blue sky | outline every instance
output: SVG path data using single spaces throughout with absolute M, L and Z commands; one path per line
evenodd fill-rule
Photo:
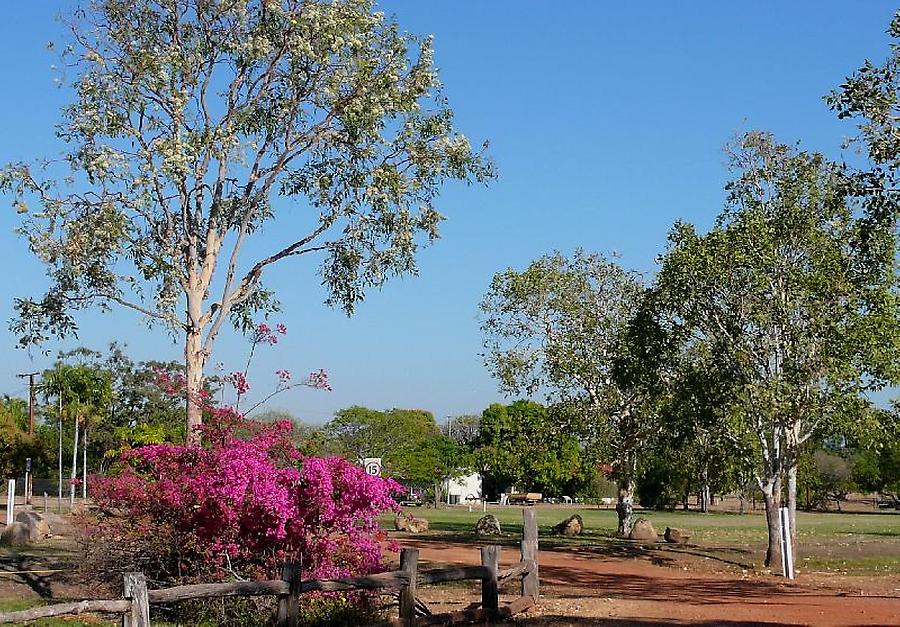
M 421 255 L 419 276 L 396 280 L 369 296 L 351 319 L 322 305 L 324 294 L 310 265 L 284 264 L 269 275 L 266 283 L 277 290 L 285 311 L 272 320 L 286 323 L 290 332 L 277 347 L 261 351 L 251 376 L 256 394 L 267 391 L 278 367 L 298 372 L 327 368 L 335 391 L 294 390 L 273 403 L 307 420 L 320 423 L 346 405 L 425 408 L 439 417 L 476 412 L 502 398 L 481 364 L 478 305 L 495 271 L 520 266 L 553 249 L 617 251 L 626 265 L 651 273 L 672 221 L 681 218 L 707 227 L 721 207 L 725 177 L 721 147 L 735 132 L 752 128 L 772 130 L 780 138 L 839 157 L 841 141 L 853 128 L 836 120 L 821 98 L 866 58 L 881 60 L 888 52 L 886 28 L 896 7 L 887 2 L 647 2 L 643 3 L 383 0 L 381 10 L 395 14 L 404 30 L 435 36 L 436 60 L 460 128 L 478 145 L 487 138 L 501 177 L 487 188 L 448 185 L 437 206 L 447 217 L 440 241 Z M 52 127 L 69 95 L 53 85 L 52 57 L 44 46 L 61 32 L 53 18 L 69 1 L 7 3 L 0 26 L 0 49 L 6 88 L 0 103 L 0 162 L 55 155 L 59 150 Z M 127 312 L 81 315 L 81 339 L 47 345 L 50 351 L 82 345 L 100 349 L 113 340 L 126 343 L 135 359 L 180 359 L 180 349 L 159 330 L 147 330 L 141 319 Z M 13 297 L 40 294 L 45 284 L 42 272 L 15 234 L 15 211 L 0 211 L 0 260 L 8 277 L 0 284 L 0 319 L 11 318 Z M 22 394 L 25 388 L 14 373 L 50 366 L 52 357 L 15 350 L 15 338 L 0 324 L 0 391 Z M 247 355 L 243 339 L 226 333 L 219 341 L 213 359 L 237 369 Z

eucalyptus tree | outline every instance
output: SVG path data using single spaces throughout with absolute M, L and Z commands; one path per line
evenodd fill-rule
M 859 393 L 885 384 L 882 356 L 898 343 L 896 301 L 892 294 L 895 271 L 893 257 L 877 268 L 864 261 L 859 244 L 862 222 L 856 218 L 843 169 L 822 156 L 777 143 L 769 133 L 751 132 L 737 139 L 729 152 L 735 177 L 728 187 L 728 204 L 711 230 L 701 236 L 691 224 L 679 223 L 672 229 L 658 280 L 675 317 L 692 341 L 705 343 L 732 385 L 727 410 L 721 414 L 726 430 L 737 443 L 750 434 L 754 441 L 756 478 L 765 499 L 769 538 L 765 564 L 770 564 L 777 554 L 782 483 L 786 479 L 790 511 L 795 510 L 797 465 L 802 445 L 837 422 L 864 416 L 852 410 L 863 406 Z
M 621 368 L 621 356 L 629 350 L 628 337 L 646 290 L 641 277 L 602 255 L 578 250 L 570 259 L 557 252 L 540 258 L 521 271 L 510 269 L 496 274 L 482 303 L 485 363 L 505 393 L 533 395 L 541 392 L 552 402 L 579 408 L 587 431 L 594 437 L 599 436 L 614 466 L 618 487 L 618 533 L 627 534 L 631 528 L 635 476 L 638 451 L 655 428 L 645 393 L 646 377 L 634 368 Z
M 880 65 L 867 60 L 836 89 L 826 96 L 825 100 L 841 119 L 855 120 L 858 125 L 858 134 L 850 140 L 862 149 L 869 162 L 855 170 L 853 193 L 862 199 L 866 210 L 867 226 L 866 239 L 877 233 L 878 227 L 896 228 L 900 207 L 900 100 L 897 93 L 900 86 L 900 11 L 897 11 L 887 31 L 892 40 L 888 57 Z M 875 254 L 884 252 L 884 240 L 876 236 L 866 242 Z
M 56 131 L 66 147 L 62 159 L 34 164 L 18 163 L 6 167 L 0 180 L 24 218 L 21 230 L 52 281 L 44 297 L 17 299 L 14 327 L 23 346 L 77 330 L 74 312 L 92 306 L 121 306 L 135 310 L 184 340 L 188 436 L 201 421 L 201 406 L 195 401 L 203 385 L 204 369 L 221 329 L 231 323 L 247 329 L 253 313 L 277 308 L 277 301 L 261 280 L 274 263 L 302 257 L 317 258 L 327 303 L 351 313 L 368 288 L 381 286 L 392 275 L 415 273 L 418 248 L 436 238 L 442 217 L 433 204 L 445 180 L 486 181 L 494 175 L 491 163 L 454 129 L 453 113 L 442 96 L 430 40 L 405 33 L 395 21 L 374 10 L 374 0 L 91 0 L 67 20 L 72 35 L 62 50 L 65 72 L 62 79 L 75 93 Z

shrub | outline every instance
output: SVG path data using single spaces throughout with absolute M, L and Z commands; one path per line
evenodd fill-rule
M 393 495 L 403 491 L 393 480 L 366 475 L 363 469 L 339 457 L 305 457 L 291 440 L 292 424 L 288 421 L 265 424 L 249 421 L 230 409 L 211 411 L 202 429 L 201 446 L 163 444 L 146 446 L 125 452 L 114 475 L 95 479 L 94 496 L 100 511 L 85 524 L 86 569 L 118 585 L 122 571 L 141 570 L 154 582 L 166 584 L 246 578 L 277 578 L 284 562 L 300 562 L 303 578 L 332 578 L 376 572 L 382 568 L 382 545 L 386 539 L 376 520 L 381 513 L 397 508 Z M 215 621 L 232 622 L 221 614 Z
M 683 499 L 685 484 L 684 477 L 674 471 L 670 460 L 660 455 L 656 455 L 648 458 L 642 465 L 636 481 L 636 495 L 639 503 L 643 508 L 662 510 L 673 510 L 677 503 Z
M 827 510 L 830 502 L 834 502 L 840 511 L 842 503 L 853 489 L 852 474 L 852 469 L 849 461 L 841 456 L 819 448 L 811 455 L 806 455 L 800 459 L 798 474 L 798 505 L 806 509 L 820 509 Z

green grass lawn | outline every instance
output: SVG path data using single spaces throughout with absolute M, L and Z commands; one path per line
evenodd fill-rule
M 27 624 L 37 627 L 59 627 L 108 626 L 119 624 L 110 621 L 106 621 L 93 617 L 85 617 L 68 616 L 64 617 L 42 619 Z M 55 600 L 45 600 L 0 599 L 0 612 L 18 611 L 44 605 L 59 603 L 61 601 Z
M 835 571 L 850 574 L 900 574 L 900 513 L 815 513 L 799 512 L 797 516 L 800 560 L 797 566 L 810 570 Z M 728 513 L 669 512 L 639 511 L 635 516 L 649 519 L 661 535 L 667 526 L 688 529 L 691 533 L 691 543 L 698 545 L 704 554 L 734 567 L 753 568 L 762 563 L 767 535 L 764 513 L 758 511 L 743 515 Z M 606 509 L 548 506 L 534 506 L 543 547 L 573 545 L 616 545 L 624 548 L 627 543 L 614 537 L 617 522 L 615 510 Z M 415 508 L 408 511 L 429 521 L 431 534 L 464 540 L 473 538 L 472 531 L 475 523 L 483 514 L 480 508 L 447 507 L 439 509 Z M 488 511 L 499 518 L 504 534 L 503 543 L 517 544 L 522 532 L 522 507 L 489 506 Z M 581 514 L 585 525 L 585 534 L 578 538 L 568 538 L 553 534 L 551 527 L 573 513 Z M 392 528 L 392 519 L 386 517 L 383 521 L 385 528 Z

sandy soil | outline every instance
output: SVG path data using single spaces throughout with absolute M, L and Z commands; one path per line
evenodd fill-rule
M 796 581 L 788 582 L 774 574 L 740 568 L 739 562 L 713 558 L 688 548 L 647 551 L 630 551 L 619 548 L 583 546 L 540 550 L 542 594 L 539 606 L 512 621 L 517 625 L 575 625 L 622 626 L 693 625 L 742 627 L 752 625 L 900 625 L 900 573 L 863 577 L 821 572 L 802 572 Z M 67 542 L 51 542 L 23 555 L 6 554 L 0 561 L 0 598 L 81 597 L 85 592 L 68 577 L 72 558 L 66 555 Z M 450 564 L 479 564 L 479 548 L 471 543 L 453 543 L 441 538 L 407 537 L 399 542 L 420 549 L 420 569 Z M 435 613 L 459 610 L 480 599 L 480 583 L 473 582 L 420 587 L 419 595 Z M 518 562 L 518 550 L 504 547 L 500 563 L 505 566 Z M 501 591 L 505 601 L 518 596 L 517 582 L 508 582 Z
M 625 558 L 583 548 L 579 550 L 564 549 L 542 550 L 540 556 L 542 594 L 539 607 L 515 619 L 515 625 L 725 625 L 729 626 L 776 625 L 900 625 L 900 574 L 872 577 L 837 576 L 824 573 L 802 573 L 793 583 L 773 574 L 749 572 L 721 572 L 708 560 L 685 553 L 674 564 L 658 565 L 650 561 Z M 420 549 L 420 568 L 444 564 L 474 564 L 479 562 L 478 547 L 417 539 L 413 544 Z M 458 610 L 478 599 L 480 587 L 475 585 L 423 587 L 421 595 L 434 612 Z M 518 561 L 517 551 L 508 548 L 501 557 L 502 566 Z M 514 583 L 504 590 L 507 601 L 517 595 Z

